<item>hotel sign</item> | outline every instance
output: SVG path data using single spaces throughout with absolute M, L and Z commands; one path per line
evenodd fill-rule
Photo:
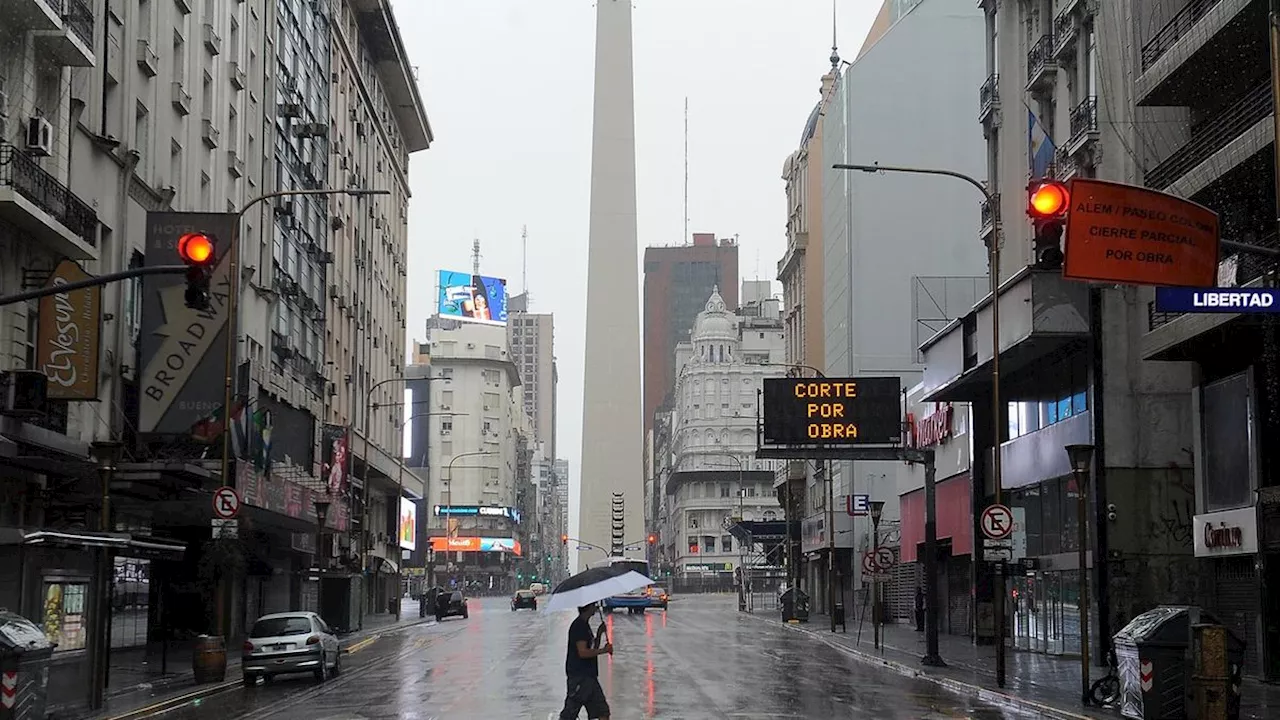
M 1193 516 L 1192 534 L 1196 557 L 1209 557 L 1258 553 L 1259 548 L 1257 515 L 1255 506 Z
M 859 378 L 768 378 L 763 381 L 763 443 L 775 445 L 808 445 L 812 444 L 845 445 L 898 444 L 902 441 L 901 379 L 897 377 L 863 377 Z

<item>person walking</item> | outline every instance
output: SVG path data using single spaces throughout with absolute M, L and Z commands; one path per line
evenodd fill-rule
M 569 627 L 565 669 L 567 680 L 567 694 L 564 706 L 559 716 L 560 720 L 575 720 L 584 707 L 590 720 L 609 720 L 610 708 L 598 679 L 598 657 L 605 654 L 612 655 L 614 646 L 607 641 L 602 647 L 598 647 L 602 634 L 593 635 L 589 621 L 598 608 L 595 603 L 578 607 L 578 616 Z

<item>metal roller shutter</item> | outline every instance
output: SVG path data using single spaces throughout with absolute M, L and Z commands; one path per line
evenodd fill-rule
M 1232 629 L 1246 643 L 1245 675 L 1259 676 L 1261 672 L 1260 657 L 1256 633 L 1259 611 L 1259 594 L 1254 555 L 1216 559 L 1215 564 L 1216 598 L 1212 609 L 1222 622 Z

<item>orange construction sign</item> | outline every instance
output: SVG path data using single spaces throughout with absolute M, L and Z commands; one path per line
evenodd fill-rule
M 1071 202 L 1066 224 L 1063 276 L 1079 280 L 1137 285 L 1211 287 L 1216 286 L 1220 239 L 1218 215 L 1205 207 L 1175 196 L 1135 186 L 1092 179 L 1076 179 L 1071 182 Z

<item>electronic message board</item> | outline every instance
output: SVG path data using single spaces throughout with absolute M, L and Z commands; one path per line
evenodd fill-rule
M 860 378 L 772 378 L 763 380 L 763 443 L 771 445 L 829 444 L 835 445 L 898 444 L 902 439 L 901 379 L 897 377 L 864 377 Z

